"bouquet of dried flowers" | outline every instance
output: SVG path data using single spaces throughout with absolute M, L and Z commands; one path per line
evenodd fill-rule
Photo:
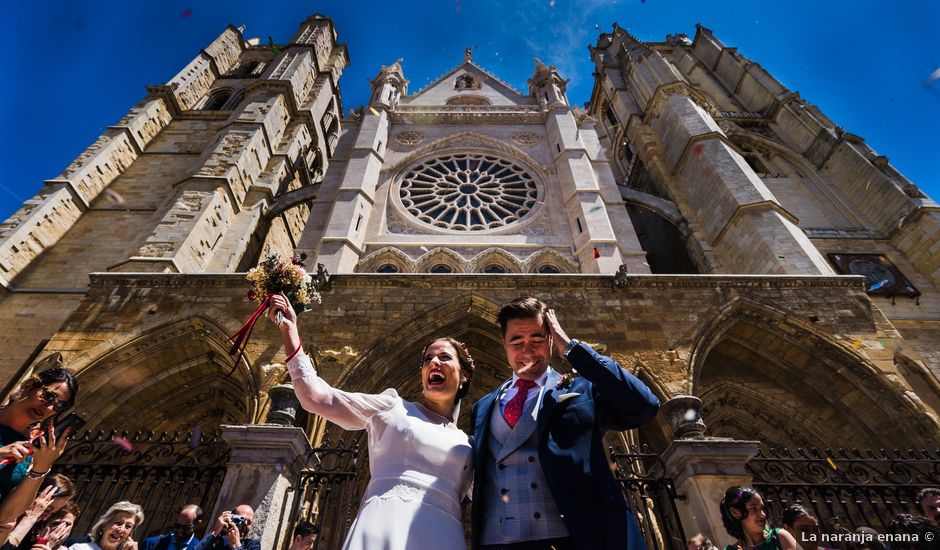
M 249 300 L 258 301 L 259 305 L 249 320 L 236 334 L 229 338 L 233 345 L 229 354 L 235 356 L 237 365 L 243 353 L 254 325 L 267 309 L 272 296 L 281 293 L 287 297 L 295 311 L 299 314 L 310 310 L 309 305 L 314 302 L 321 303 L 320 291 L 328 287 L 329 275 L 322 264 L 318 264 L 316 275 L 307 272 L 303 263 L 307 255 L 299 253 L 288 259 L 277 253 L 268 253 L 258 266 L 248 271 L 247 278 L 251 285 L 248 295 Z M 279 310 L 276 315 L 276 322 L 279 326 L 283 319 L 283 315 Z
M 318 272 L 315 277 L 306 271 L 303 262 L 306 258 L 305 254 L 296 254 L 288 261 L 276 253 L 269 253 L 258 266 L 249 270 L 246 277 L 252 287 L 248 294 L 249 300 L 256 301 L 263 303 L 268 296 L 280 293 L 284 293 L 298 314 L 311 309 L 307 306 L 313 302 L 321 303 L 318 282 L 326 275 L 322 264 L 318 264 Z M 278 317 L 278 324 L 282 320 Z

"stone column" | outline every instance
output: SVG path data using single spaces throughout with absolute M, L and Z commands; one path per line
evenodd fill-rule
M 224 481 L 212 513 L 207 522 L 211 527 L 216 519 L 223 511 L 232 509 L 239 504 L 250 504 L 255 510 L 251 536 L 260 539 L 262 548 L 274 548 L 290 534 L 284 532 L 284 528 L 296 512 L 292 508 L 293 498 L 292 491 L 298 487 L 300 475 L 307 455 L 312 450 L 303 430 L 299 428 L 273 425 L 222 425 L 222 435 L 231 448 L 231 455 Z
M 749 485 L 753 478 L 744 466 L 758 451 L 759 441 L 739 441 L 721 438 L 675 439 L 662 455 L 666 476 L 673 479 L 677 493 L 684 496 L 686 500 L 675 502 L 687 537 L 702 532 L 720 548 L 734 542 L 724 529 L 719 508 L 720 501 L 727 488 L 733 485 Z

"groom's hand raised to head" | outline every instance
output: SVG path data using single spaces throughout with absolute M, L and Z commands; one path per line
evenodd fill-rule
M 545 318 L 548 325 L 548 329 L 556 350 L 561 358 L 564 358 L 565 349 L 570 341 L 570 339 L 561 327 L 556 315 L 554 309 L 548 309 L 545 314 Z

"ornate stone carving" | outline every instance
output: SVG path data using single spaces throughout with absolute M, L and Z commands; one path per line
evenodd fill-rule
M 524 147 L 532 146 L 537 144 L 541 141 L 541 137 L 537 133 L 529 131 L 518 131 L 513 133 L 511 137 L 513 143 L 519 146 Z
M 404 131 L 397 134 L 395 139 L 400 144 L 410 146 L 416 145 L 425 140 L 425 133 L 418 131 Z
M 430 159 L 408 170 L 402 180 L 400 188 L 400 197 L 403 205 L 410 214 L 425 224 L 449 230 L 476 231 L 500 228 L 521 220 L 536 207 L 539 195 L 539 190 L 532 176 L 515 162 L 494 156 L 474 153 L 459 153 Z
M 336 365 L 343 367 L 347 366 L 358 358 L 360 353 L 350 346 L 344 346 L 339 350 L 323 350 L 318 352 L 317 357 L 318 364 L 327 365 L 331 366 Z

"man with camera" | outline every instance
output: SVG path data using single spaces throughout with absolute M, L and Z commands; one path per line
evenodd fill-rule
M 260 540 L 248 538 L 254 513 L 253 508 L 246 504 L 241 504 L 231 511 L 224 511 L 217 520 L 212 530 L 206 534 L 195 550 L 261 550 Z

